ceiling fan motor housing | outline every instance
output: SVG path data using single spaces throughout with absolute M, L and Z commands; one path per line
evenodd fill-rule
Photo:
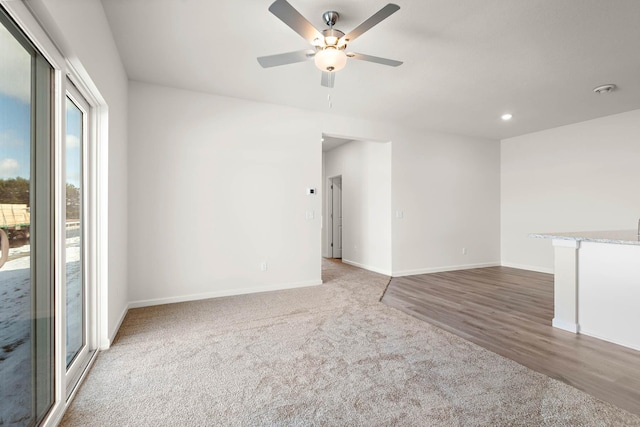
M 323 46 L 319 46 L 322 50 L 326 47 L 336 47 L 342 51 L 346 46 L 346 40 L 343 40 L 343 43 L 338 47 L 338 42 L 343 36 L 344 38 L 345 33 L 339 30 L 334 29 L 333 27 L 336 23 L 339 17 L 338 12 L 334 11 L 325 11 L 322 16 L 326 24 L 329 28 L 322 31 L 323 36 L 324 40 Z
M 326 29 L 322 31 L 324 42 L 322 47 L 331 46 L 337 47 L 339 49 L 343 49 L 346 47 L 346 43 L 342 43 L 342 44 L 338 46 L 338 41 L 345 35 L 342 31 L 334 29 Z

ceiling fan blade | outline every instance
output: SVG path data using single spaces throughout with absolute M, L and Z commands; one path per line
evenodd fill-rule
M 403 64 L 403 62 L 395 60 L 363 54 L 357 53 L 349 53 L 346 55 L 350 58 L 371 62 L 378 63 L 384 65 L 396 67 Z
M 358 37 L 400 9 L 399 5 L 389 3 L 376 13 L 366 20 L 353 30 L 340 39 L 346 42 L 352 42 Z
M 309 59 L 314 57 L 315 53 L 313 50 L 307 49 L 305 50 L 297 51 L 273 55 L 267 56 L 258 57 L 257 59 L 260 64 L 263 68 L 268 68 L 276 66 L 285 65 L 299 62 L 303 62 Z
M 335 72 L 328 72 L 324 71 L 323 73 L 322 71 L 321 85 L 325 87 L 332 88 L 334 87 L 335 77 Z
M 314 39 L 322 37 L 321 33 L 289 3 L 285 0 L 277 0 L 269 7 L 269 11 L 272 13 L 306 40 L 310 43 L 313 44 Z

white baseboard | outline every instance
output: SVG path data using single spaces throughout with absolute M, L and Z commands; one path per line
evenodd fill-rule
M 394 271 L 392 275 L 394 277 L 399 277 L 415 275 L 424 274 L 443 272 L 461 270 L 480 268 L 501 266 L 500 262 L 491 262 L 489 263 L 483 263 L 471 264 L 459 265 L 436 267 L 417 269 L 408 270 Z
M 283 284 L 236 289 L 230 289 L 204 293 L 162 298 L 134 301 L 129 303 L 129 308 L 136 308 L 175 303 L 230 296 L 247 294 L 297 288 L 311 286 L 322 285 L 322 280 L 311 280 L 307 281 Z
M 501 264 L 502 266 L 507 267 L 519 269 L 532 271 L 537 272 L 550 274 L 554 274 L 554 269 L 550 268 L 520 264 L 506 262 L 502 262 Z
M 368 265 L 363 264 L 348 260 L 343 258 L 342 261 L 343 263 L 370 271 L 385 275 L 386 276 L 391 276 L 391 271 L 382 269 Z
M 130 307 L 129 303 L 124 309 L 120 316 L 116 326 L 113 332 L 109 335 L 107 339 L 103 339 L 99 346 L 99 350 L 105 350 L 109 349 L 115 338 L 127 314 Z
M 103 350 L 108 350 L 111 345 L 118 334 L 120 327 L 124 321 L 124 319 L 129 311 L 129 303 L 122 311 L 122 312 L 114 330 L 110 334 L 107 330 L 108 337 L 100 339 L 100 344 L 98 345 L 98 349 Z
M 580 330 L 580 328 L 578 324 L 565 321 L 554 317 L 552 321 L 552 326 L 560 329 L 574 333 L 578 333 Z
M 580 329 L 580 334 L 586 335 L 595 338 L 615 344 L 629 348 L 633 349 L 634 350 L 640 351 L 640 346 L 637 345 L 637 343 L 634 344 L 617 340 L 611 340 L 613 339 L 603 337 L 597 334 L 594 334 L 586 330 Z

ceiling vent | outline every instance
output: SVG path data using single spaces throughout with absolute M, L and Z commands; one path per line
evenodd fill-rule
M 614 84 L 608 84 L 600 86 L 599 86 L 593 89 L 594 92 L 600 94 L 604 94 L 609 93 L 616 89 L 616 85 Z

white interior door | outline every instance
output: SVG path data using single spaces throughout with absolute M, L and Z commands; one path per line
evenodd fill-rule
M 332 197 L 331 209 L 332 231 L 331 248 L 332 258 L 342 258 L 342 180 L 340 176 L 332 179 L 331 189 Z

